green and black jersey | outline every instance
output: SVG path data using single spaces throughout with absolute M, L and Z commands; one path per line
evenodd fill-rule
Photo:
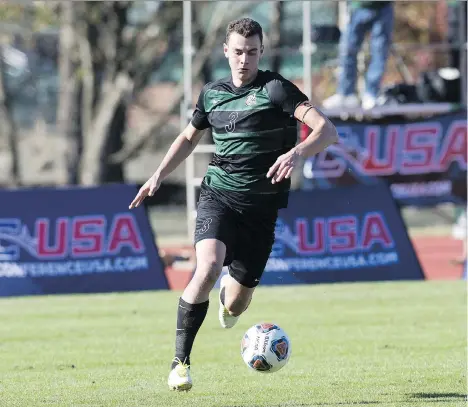
M 295 85 L 277 73 L 259 70 L 256 79 L 246 86 L 234 87 L 231 76 L 205 85 L 199 97 L 192 119 L 192 125 L 199 130 L 211 127 L 216 150 L 203 181 L 202 188 L 211 192 L 235 209 L 242 209 L 258 205 L 273 208 L 287 207 L 290 180 L 284 180 L 277 184 L 271 184 L 271 179 L 266 179 L 266 174 L 278 157 L 291 149 L 297 142 L 297 122 L 293 115 L 297 106 L 308 99 Z

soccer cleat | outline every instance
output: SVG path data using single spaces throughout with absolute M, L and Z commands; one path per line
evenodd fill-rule
M 168 385 L 171 390 L 182 391 L 189 391 L 192 387 L 192 380 L 190 374 L 190 366 L 184 363 L 177 358 L 174 360 L 178 363 L 171 371 L 168 378 Z
M 229 311 L 227 310 L 221 300 L 221 292 L 225 285 L 225 278 L 229 278 L 227 274 L 221 278 L 220 282 L 219 301 L 219 320 L 222 327 L 228 329 L 233 327 L 237 322 L 239 318 L 239 317 L 234 316 L 230 315 Z

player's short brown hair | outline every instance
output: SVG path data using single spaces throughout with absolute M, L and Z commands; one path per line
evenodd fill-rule
M 226 37 L 225 41 L 228 45 L 229 38 L 232 32 L 237 33 L 246 38 L 256 35 L 258 35 L 260 39 L 261 44 L 263 44 L 263 32 L 262 28 L 258 22 L 252 19 L 248 18 L 242 18 L 230 22 L 227 27 L 226 33 Z

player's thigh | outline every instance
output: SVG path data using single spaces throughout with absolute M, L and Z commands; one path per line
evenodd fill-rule
M 197 242 L 195 246 L 196 258 L 196 266 L 193 278 L 194 281 L 198 281 L 202 284 L 211 283 L 213 286 L 221 273 L 224 261 L 226 257 L 226 245 L 221 241 L 214 238 L 207 238 Z
M 239 285 L 239 291 L 247 295 L 252 293 L 254 288 L 258 285 L 262 276 L 271 252 L 275 237 L 276 213 L 270 213 L 254 216 L 248 216 L 244 217 L 238 226 L 237 237 L 238 240 L 234 254 L 233 260 L 229 267 L 229 273 Z
M 213 278 L 217 278 L 224 264 L 228 263 L 232 257 L 231 253 L 234 243 L 234 234 L 232 229 L 235 227 L 232 211 L 223 204 L 215 199 L 208 197 L 202 196 L 198 204 L 195 230 L 196 274 L 211 274 Z

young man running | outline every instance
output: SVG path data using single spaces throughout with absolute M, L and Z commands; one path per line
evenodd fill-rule
M 263 52 L 263 34 L 261 26 L 254 20 L 244 18 L 229 23 L 223 52 L 230 63 L 231 76 L 205 85 L 199 97 L 191 122 L 174 142 L 157 170 L 138 192 L 129 208 L 138 207 L 147 196 L 152 196 L 166 177 L 190 155 L 200 140 L 205 129 L 211 127 L 216 151 L 203 180 L 198 204 L 195 235 L 196 269 L 192 279 L 184 291 L 178 305 L 175 355 L 168 381 L 169 388 L 176 390 L 189 390 L 192 386 L 190 371 L 190 356 L 195 337 L 207 314 L 210 293 L 221 272 L 223 265 L 228 266 L 229 274 L 222 278 L 219 299 L 219 317 L 222 328 L 232 328 L 250 303 L 254 291 L 259 282 L 271 252 L 278 210 L 287 206 L 291 175 L 300 158 L 315 155 L 338 140 L 336 129 L 328 119 L 314 107 L 297 87 L 277 73 L 259 70 L 258 65 Z M 296 119 L 314 129 L 307 139 L 296 145 L 297 138 Z

